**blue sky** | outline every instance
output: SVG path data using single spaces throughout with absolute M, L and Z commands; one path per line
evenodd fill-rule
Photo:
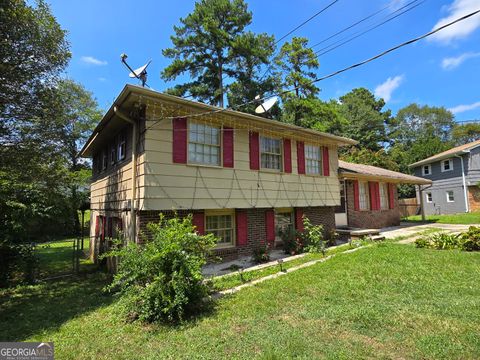
M 88 0 L 76 1 L 50 0 L 51 7 L 61 26 L 68 31 L 68 37 L 73 55 L 66 75 L 80 82 L 94 94 L 102 108 L 108 108 L 126 83 L 136 83 L 135 79 L 129 79 L 127 71 L 120 62 L 120 53 L 128 53 L 128 61 L 135 69 L 151 58 L 148 84 L 156 90 L 161 91 L 173 85 L 160 79 L 160 71 L 171 62 L 162 56 L 161 50 L 171 45 L 170 36 L 173 32 L 173 26 L 193 9 L 194 1 L 100 1 Z M 435 37 L 401 49 L 374 62 L 319 83 L 321 90 L 320 97 L 325 100 L 338 97 L 356 87 L 365 87 L 387 100 L 387 105 L 393 112 L 413 102 L 434 106 L 443 106 L 453 110 L 458 121 L 480 118 L 480 14 L 447 30 Z M 480 0 L 427 0 L 413 10 L 355 40 L 320 57 L 319 77 L 372 56 L 390 47 L 431 30 L 438 25 L 480 8 Z M 390 12 L 407 3 L 407 0 L 339 0 L 336 4 L 290 36 L 305 36 L 314 44 L 343 28 L 387 5 L 391 7 L 370 21 L 352 29 L 351 34 L 379 21 Z M 253 15 L 253 21 L 249 29 L 255 32 L 266 32 L 279 38 L 328 4 L 331 0 L 250 0 L 246 0 Z

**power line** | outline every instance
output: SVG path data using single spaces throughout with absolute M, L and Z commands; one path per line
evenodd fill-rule
M 365 34 L 393 20 L 423 4 L 427 0 L 423 0 L 416 4 L 411 7 L 407 7 L 419 0 L 414 0 L 408 4 L 392 13 L 388 15 L 387 19 L 374 26 L 363 31 L 358 32 L 353 34 L 354 36 L 350 38 L 349 37 L 345 37 L 323 48 L 316 51 L 315 54 L 318 54 L 319 57 L 334 50 L 344 45 Z M 392 17 L 388 17 L 389 16 L 403 9 L 406 9 Z
M 440 31 L 457 23 L 465 20 L 480 13 L 480 9 L 479 9 L 450 22 L 422 35 L 402 43 L 386 50 L 372 57 L 362 61 L 341 69 L 319 78 L 316 78 L 308 83 L 311 84 L 331 78 L 345 72 L 364 65 L 384 56 L 401 48 L 419 41 L 435 34 Z M 187 115 L 182 115 L 189 117 L 198 117 L 210 114 L 219 113 L 229 110 L 236 110 L 257 101 L 264 101 L 274 96 L 280 96 L 298 89 L 302 86 L 298 86 L 260 99 L 255 99 L 239 105 L 235 108 L 220 108 L 206 112 Z M 172 119 L 175 117 L 166 117 L 162 119 Z

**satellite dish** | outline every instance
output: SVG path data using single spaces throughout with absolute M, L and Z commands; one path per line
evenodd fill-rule
M 277 101 L 278 99 L 277 97 L 273 97 L 256 107 L 255 112 L 255 113 L 260 114 L 268 112 L 273 106 Z
M 129 77 L 132 78 L 141 78 L 142 74 L 145 74 L 146 76 L 146 70 L 150 63 L 151 63 L 151 59 L 150 61 L 141 67 L 131 72 L 130 71 Z

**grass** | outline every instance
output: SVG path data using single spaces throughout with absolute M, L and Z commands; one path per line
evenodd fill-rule
M 473 212 L 469 213 L 465 213 L 442 215 L 430 215 L 426 216 L 426 221 L 431 222 L 449 224 L 480 224 L 480 212 Z M 422 222 L 420 214 L 414 216 L 410 216 L 404 219 L 404 221 L 413 222 Z
M 480 358 L 480 316 L 478 279 L 480 275 L 480 253 L 430 250 L 384 242 L 347 255 L 334 257 L 330 260 L 242 290 L 236 294 L 219 300 L 213 312 L 181 326 L 144 325 L 137 323 L 125 323 L 116 313 L 117 303 L 109 296 L 102 295 L 101 289 L 106 280 L 103 274 L 90 275 L 80 280 L 62 281 L 0 292 L 0 338 L 4 341 L 54 341 L 57 359 L 99 358 L 118 359 L 136 358 L 196 358 L 211 359 L 224 358 L 247 359 L 323 358 L 336 359 L 389 358 L 466 359 Z

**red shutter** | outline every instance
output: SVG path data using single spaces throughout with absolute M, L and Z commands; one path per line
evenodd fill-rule
M 323 176 L 330 176 L 330 172 L 329 148 L 327 147 L 323 147 L 322 161 L 323 167 Z
M 354 202 L 354 209 L 355 211 L 359 211 L 360 209 L 359 188 L 359 184 L 358 180 L 354 180 L 353 183 Z
M 234 166 L 234 135 L 233 128 L 228 127 L 224 127 L 223 130 L 223 166 L 226 167 L 233 168 Z
M 192 223 L 195 227 L 195 230 L 199 233 L 197 234 L 204 235 L 205 233 L 205 226 L 204 221 L 205 223 L 204 215 L 203 211 L 202 213 L 195 213 L 193 214 Z
M 291 173 L 292 171 L 291 152 L 291 140 L 289 139 L 283 139 L 283 143 L 284 161 L 284 172 L 287 173 Z
M 187 118 L 174 118 L 173 121 L 173 144 L 172 142 L 173 148 L 172 150 L 173 154 L 173 163 L 187 163 Z
M 304 142 L 298 141 L 297 141 L 297 158 L 298 174 L 305 174 L 305 159 L 304 146 Z
M 388 185 L 389 189 L 389 207 L 390 209 L 394 209 L 395 205 L 395 189 L 396 185 L 394 184 L 389 183 Z
M 370 210 L 377 210 L 377 204 L 376 191 L 376 187 L 375 182 L 369 182 L 369 188 L 370 206 Z
M 272 210 L 267 210 L 265 213 L 265 217 L 266 235 L 266 239 L 267 243 L 272 244 L 274 243 L 275 239 L 275 222 L 274 211 Z
M 248 243 L 248 228 L 247 215 L 246 211 L 236 211 L 236 222 L 237 246 L 246 246 Z
M 297 231 L 302 232 L 304 231 L 303 218 L 303 209 L 301 208 L 295 208 L 295 227 Z
M 100 216 L 96 216 L 95 234 L 95 237 L 98 238 L 100 233 L 100 224 L 101 218 Z
M 259 168 L 259 136 L 258 132 L 249 132 L 249 147 L 250 153 L 249 151 L 250 161 L 250 169 L 253 170 L 258 170 Z

